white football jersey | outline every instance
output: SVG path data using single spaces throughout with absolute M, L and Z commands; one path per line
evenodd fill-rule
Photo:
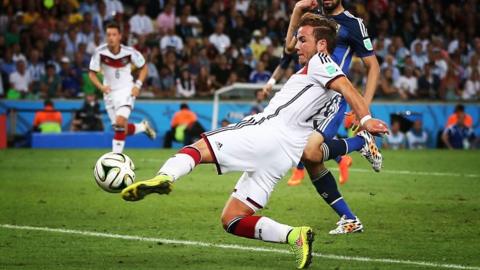
M 329 84 L 338 77 L 345 76 L 340 67 L 326 54 L 320 53 L 313 56 L 305 67 L 289 78 L 280 91 L 276 93 L 262 113 L 253 116 L 255 124 L 268 123 L 277 130 L 276 135 L 281 137 L 283 143 L 279 146 L 291 154 L 293 150 L 295 156 L 301 155 L 307 140 L 313 130 L 313 120 L 320 112 L 329 111 L 330 102 L 327 102 L 335 95 L 339 95 L 339 93 L 329 89 Z
M 112 92 L 122 90 L 131 90 L 133 86 L 133 77 L 131 74 L 131 64 L 135 65 L 138 69 L 145 65 L 145 60 L 141 53 L 131 47 L 122 45 L 118 54 L 113 54 L 108 48 L 107 44 L 100 45 L 102 46 L 97 47 L 90 61 L 89 69 L 96 72 L 102 71 L 104 76 L 103 84 L 110 86 Z

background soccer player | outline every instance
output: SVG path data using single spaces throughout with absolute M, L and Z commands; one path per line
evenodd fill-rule
M 128 119 L 133 108 L 135 99 L 139 94 L 140 90 L 148 72 L 144 57 L 135 49 L 121 44 L 122 37 L 119 26 L 113 23 L 108 25 L 106 31 L 107 43 L 97 47 L 91 59 L 89 77 L 95 86 L 103 92 L 106 110 L 110 119 L 115 133 L 112 142 L 112 151 L 120 154 L 123 150 L 126 136 L 143 132 L 153 140 L 156 136 L 156 132 L 150 127 L 149 123 L 145 120 L 140 123 L 128 123 Z M 132 75 L 131 64 L 140 69 L 138 77 L 134 84 Z M 97 77 L 97 73 L 102 71 L 104 78 L 102 84 Z
M 150 180 L 137 182 L 122 190 L 122 196 L 125 200 L 132 201 L 140 200 L 150 193 L 168 194 L 174 181 L 189 173 L 200 163 L 215 163 L 219 174 L 231 171 L 244 171 L 224 208 L 221 219 L 226 231 L 238 236 L 278 243 L 289 243 L 296 255 L 298 268 L 304 268 L 309 265 L 311 258 L 311 246 L 313 239 L 313 233 L 311 227 L 292 227 L 262 216 L 253 215 L 265 206 L 275 186 L 294 163 L 298 163 L 308 139 L 313 130 L 313 121 L 312 116 L 334 96 L 338 96 L 338 92 L 343 95 L 361 120 L 362 127 L 373 133 L 388 133 L 385 123 L 370 116 L 365 102 L 339 68 L 328 55 L 332 51 L 336 33 L 336 24 L 318 15 L 308 14 L 300 23 L 296 48 L 300 62 L 305 67 L 291 77 L 282 89 L 275 96 L 262 113 L 249 116 L 239 123 L 205 133 L 202 140 L 182 149 L 174 156 L 167 160 L 160 170 L 158 175 Z M 327 120 L 330 116 L 327 112 L 322 120 Z

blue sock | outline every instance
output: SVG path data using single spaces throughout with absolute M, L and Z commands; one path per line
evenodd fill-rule
M 315 177 L 312 177 L 312 182 L 316 189 L 318 193 L 332 208 L 340 217 L 345 215 L 347 219 L 353 219 L 356 217 L 349 208 L 347 204 L 341 195 L 339 191 L 334 177 L 328 169 L 324 169 L 320 174 Z
M 304 164 L 301 162 L 298 163 L 296 168 L 300 170 L 304 169 Z
M 355 137 L 344 139 L 326 139 L 322 145 L 322 148 L 324 156 L 324 161 L 335 159 L 339 163 L 343 155 L 356 151 L 360 150 L 363 146 L 365 142 L 364 138 L 360 136 L 353 136 Z

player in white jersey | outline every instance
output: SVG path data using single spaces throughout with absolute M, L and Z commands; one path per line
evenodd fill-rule
M 143 132 L 153 140 L 156 136 L 156 132 L 150 127 L 149 122 L 145 120 L 139 123 L 128 123 L 128 119 L 133 108 L 135 99 L 139 94 L 140 90 L 148 72 L 144 57 L 135 49 L 121 44 L 122 37 L 119 26 L 115 24 L 109 24 L 106 29 L 107 43 L 100 46 L 96 49 L 91 59 L 89 67 L 89 77 L 93 84 L 104 93 L 104 97 L 105 107 L 112 124 L 115 133 L 112 143 L 112 151 L 120 154 L 123 150 L 126 136 Z M 139 69 L 139 74 L 137 80 L 133 82 L 132 70 L 131 66 L 132 64 Z M 102 84 L 97 77 L 97 72 L 102 72 L 104 77 Z
M 310 264 L 313 232 L 309 226 L 293 227 L 279 223 L 269 218 L 253 214 L 265 206 L 274 187 L 290 168 L 298 162 L 309 137 L 313 131 L 313 116 L 317 115 L 318 111 L 331 97 L 340 91 L 360 118 L 365 129 L 373 133 L 383 133 L 388 131 L 384 122 L 370 117 L 366 104 L 338 66 L 329 57 L 336 34 L 336 27 L 335 23 L 317 15 L 316 20 L 300 28 L 298 32 L 298 41 L 296 47 L 301 62 L 305 67 L 290 78 L 284 86 L 272 99 L 263 112 L 246 118 L 237 124 L 214 130 L 203 134 L 203 139 L 182 149 L 162 166 L 157 176 L 149 180 L 134 183 L 122 191 L 122 198 L 128 201 L 140 200 L 150 193 L 168 194 L 171 190 L 173 182 L 192 171 L 194 167 L 200 163 L 215 163 L 219 174 L 231 171 L 240 171 L 244 172 L 224 208 L 221 219 L 224 229 L 228 232 L 238 236 L 278 243 L 288 243 L 296 255 L 298 268 L 305 268 Z

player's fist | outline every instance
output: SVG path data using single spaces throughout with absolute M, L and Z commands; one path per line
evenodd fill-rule
M 387 124 L 381 120 L 373 118 L 372 118 L 368 120 L 363 124 L 363 128 L 373 135 L 379 135 L 388 134 L 389 132 Z
M 131 95 L 135 97 L 139 97 L 138 96 L 140 92 L 140 89 L 139 88 L 135 86 L 135 87 L 132 88 Z
M 111 90 L 110 86 L 106 85 L 105 85 L 100 89 L 103 93 L 107 94 L 111 92 Z
M 294 9 L 297 10 L 303 10 L 301 11 L 312 9 L 318 6 L 318 2 L 315 0 L 301 0 L 296 3 Z

